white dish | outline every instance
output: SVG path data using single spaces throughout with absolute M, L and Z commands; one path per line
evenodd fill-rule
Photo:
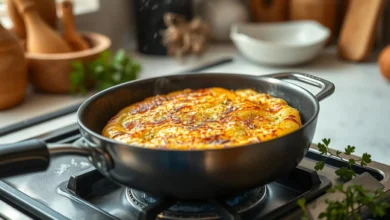
M 316 21 L 308 21 L 305 20 L 301 21 L 278 22 L 272 23 L 239 23 L 232 25 L 230 35 L 230 37 L 235 45 L 242 54 L 248 59 L 259 63 L 271 65 L 294 65 L 307 62 L 315 58 L 323 48 L 330 35 L 330 30 Z

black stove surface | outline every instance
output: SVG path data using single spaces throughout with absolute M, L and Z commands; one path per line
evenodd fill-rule
M 114 184 L 104 177 L 88 162 L 87 158 L 76 156 L 60 156 L 53 159 L 47 171 L 6 178 L 0 181 L 0 217 L 7 219 L 97 219 L 198 219 L 282 219 L 288 216 L 294 211 L 299 210 L 296 201 L 302 197 L 309 201 L 325 194 L 326 189 L 330 187 L 332 182 L 327 175 L 318 174 L 303 163 L 290 173 L 272 183 L 225 198 L 215 199 L 207 201 L 178 201 L 174 199 L 157 197 L 135 189 L 131 189 Z M 81 138 L 76 126 L 71 126 L 41 137 L 49 143 L 71 143 Z M 382 174 L 372 169 L 356 167 L 357 173 L 368 172 L 379 180 L 383 179 Z M 320 154 L 313 152 L 309 152 L 304 160 L 315 161 L 321 158 Z M 328 163 L 329 168 L 340 166 L 343 162 L 330 159 Z

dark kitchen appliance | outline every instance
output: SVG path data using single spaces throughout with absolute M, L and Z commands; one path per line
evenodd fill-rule
M 137 43 L 138 51 L 145 54 L 158 55 L 167 55 L 167 50 L 162 44 L 162 38 L 161 31 L 166 29 L 163 19 L 164 14 L 168 12 L 176 13 L 184 16 L 186 20 L 190 20 L 193 16 L 192 5 L 192 0 L 134 0 L 133 3 L 134 10 L 136 23 L 137 37 Z
M 303 197 L 309 201 L 309 213 L 314 217 L 325 208 L 324 203 L 325 198 L 332 198 L 332 194 L 326 193 L 326 189 L 337 181 L 333 170 L 346 164 L 342 161 L 332 158 L 327 160 L 327 164 L 323 171 L 315 172 L 313 169 L 315 162 L 322 158 L 316 149 L 316 145 L 312 145 L 305 157 L 294 170 L 275 181 L 264 186 L 258 186 L 229 197 L 198 201 L 181 201 L 162 198 L 144 193 L 140 191 L 120 186 L 101 175 L 84 157 L 64 155 L 53 158 L 47 171 L 27 174 L 1 179 L 0 184 L 0 218 L 16 220 L 27 219 L 92 219 L 96 220 L 119 219 L 190 219 L 300 219 L 300 210 L 296 204 L 296 200 Z M 390 167 L 373 161 L 367 168 L 356 166 L 354 167 L 359 176 L 351 181 L 351 183 L 358 183 L 368 188 L 383 188 L 389 198 L 390 181 L 389 179 Z M 77 124 L 37 137 L 51 143 L 74 143 L 81 140 Z

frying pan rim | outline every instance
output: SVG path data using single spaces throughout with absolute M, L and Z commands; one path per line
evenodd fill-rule
M 304 129 L 317 119 L 320 109 L 319 102 L 311 92 L 304 88 L 295 84 L 279 79 L 273 78 L 270 76 L 254 75 L 250 74 L 230 73 L 224 73 L 214 72 L 210 73 L 204 72 L 194 72 L 196 73 L 172 74 L 159 76 L 139 79 L 119 84 L 98 92 L 88 98 L 82 103 L 77 112 L 77 120 L 79 127 L 85 131 L 90 135 L 102 141 L 107 142 L 116 146 L 120 145 L 121 146 L 130 147 L 141 150 L 154 152 L 156 151 L 181 153 L 198 152 L 208 152 L 226 150 L 232 150 L 241 148 L 246 147 L 260 147 L 257 145 L 264 143 L 270 143 L 278 141 L 282 138 L 293 135 L 298 132 Z M 310 97 L 315 109 L 313 110 L 315 111 L 311 118 L 308 119 L 301 127 L 294 131 L 278 137 L 273 139 L 262 142 L 255 143 L 244 145 L 232 146 L 224 148 L 208 149 L 194 149 L 184 150 L 172 149 L 152 148 L 148 148 L 136 145 L 131 145 L 108 138 L 91 130 L 83 123 L 81 119 L 81 115 L 90 104 L 91 102 L 109 92 L 128 85 L 131 84 L 135 84 L 142 81 L 165 78 L 173 77 L 188 76 L 201 76 L 220 76 L 225 75 L 230 76 L 258 78 L 268 81 L 272 80 L 276 80 L 280 83 L 285 85 L 289 87 L 293 87 L 298 90 L 300 90 Z

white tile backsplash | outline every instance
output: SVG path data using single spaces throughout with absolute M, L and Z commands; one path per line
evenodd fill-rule
M 127 48 L 134 44 L 136 30 L 134 22 L 134 18 L 132 10 L 132 0 L 99 0 L 100 6 L 98 11 L 91 13 L 81 15 L 76 17 L 76 25 L 79 30 L 83 30 L 97 32 L 107 35 L 112 41 L 112 49 L 116 50 L 116 49 L 124 47 Z

